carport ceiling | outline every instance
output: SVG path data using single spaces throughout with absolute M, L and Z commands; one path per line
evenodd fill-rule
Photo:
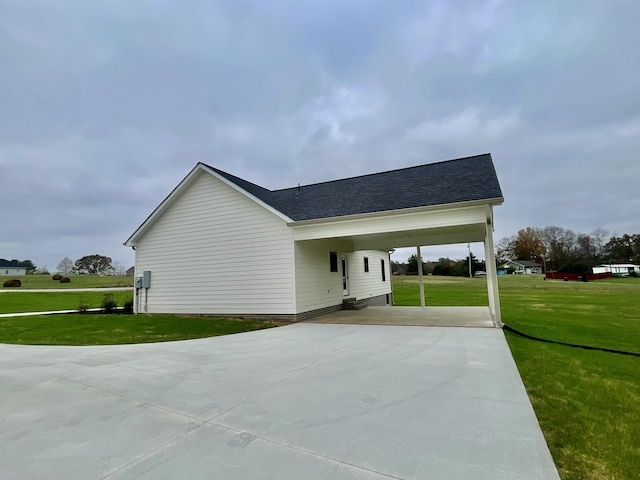
M 453 226 L 418 230 L 398 231 L 383 233 L 366 234 L 343 237 L 340 239 L 352 242 L 354 250 L 391 250 L 395 248 L 463 243 L 474 242 L 484 242 L 486 224 L 468 224 L 470 225 Z

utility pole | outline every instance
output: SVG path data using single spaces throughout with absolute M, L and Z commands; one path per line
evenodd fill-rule
M 472 278 L 472 263 L 471 254 L 470 243 L 468 243 L 468 248 L 469 254 L 468 258 L 469 258 L 468 264 L 469 262 L 469 278 Z

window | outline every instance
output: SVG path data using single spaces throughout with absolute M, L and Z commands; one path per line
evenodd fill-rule
M 364 257 L 364 272 L 369 272 L 369 261 L 368 257 Z
M 382 280 L 383 282 L 386 281 L 386 276 L 385 263 L 384 259 L 381 259 L 381 264 Z
M 330 272 L 338 272 L 338 256 L 336 252 L 329 252 L 330 262 Z

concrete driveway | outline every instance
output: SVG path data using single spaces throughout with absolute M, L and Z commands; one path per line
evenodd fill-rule
M 360 325 L 296 324 L 284 327 L 216 338 L 169 343 L 102 347 L 47 347 L 0 345 L 0 471 L 3 479 L 279 479 L 555 479 L 559 478 L 501 329 Z

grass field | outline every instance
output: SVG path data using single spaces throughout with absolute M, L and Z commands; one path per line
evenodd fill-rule
M 100 307 L 104 292 L 30 292 L 21 291 L 23 292 L 6 292 L 0 293 L 0 314 L 5 313 L 35 312 L 65 310 L 77 310 L 80 303 L 85 303 L 91 308 L 96 308 Z M 118 291 L 110 292 L 118 303 L 122 307 L 124 300 L 133 298 L 133 289 L 130 291 Z
M 133 287 L 133 277 L 129 276 L 108 276 L 86 275 L 68 275 L 71 281 L 70 283 L 62 283 L 52 280 L 52 275 L 27 275 L 23 276 L 4 276 L 0 277 L 0 289 L 6 290 L 41 289 L 49 288 L 56 289 L 61 288 L 65 289 L 72 288 L 88 288 L 111 287 Z M 14 278 L 18 279 L 22 282 L 22 286 L 18 288 L 13 288 L 1 287 L 5 280 Z
M 229 319 L 190 317 L 162 314 L 147 315 L 103 314 L 65 314 L 44 316 L 0 318 L 0 343 L 51 345 L 105 345 L 135 343 L 144 343 L 201 338 L 230 334 L 272 327 L 276 324 L 260 320 Z
M 506 332 L 507 339 L 548 443 L 563 480 L 593 479 L 604 480 L 640 479 L 640 358 L 580 349 L 528 340 Z M 526 333 L 555 340 L 640 352 L 640 279 L 627 278 L 585 283 L 575 282 L 544 281 L 541 276 L 500 276 L 499 283 L 503 322 Z M 426 277 L 425 295 L 429 305 L 487 305 L 486 281 L 482 279 Z M 418 283 L 416 277 L 394 277 L 394 297 L 397 305 L 419 305 Z

